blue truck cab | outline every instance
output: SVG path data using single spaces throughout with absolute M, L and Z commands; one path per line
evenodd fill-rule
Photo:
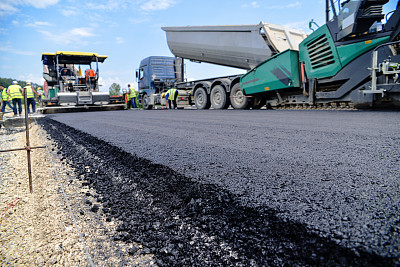
M 169 89 L 173 87 L 174 83 L 177 82 L 177 74 L 181 70 L 178 66 L 178 72 L 176 70 L 176 62 L 174 57 L 156 56 L 151 56 L 142 60 L 139 67 L 136 71 L 136 76 L 138 84 L 139 95 L 138 99 L 140 104 L 146 109 L 150 109 L 156 104 L 161 104 L 161 94 Z

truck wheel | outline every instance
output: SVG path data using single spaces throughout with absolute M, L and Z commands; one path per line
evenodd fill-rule
M 209 108 L 211 104 L 208 96 L 206 90 L 202 87 L 201 87 L 197 89 L 194 95 L 194 101 L 197 108 L 198 109 L 207 109 Z
M 210 100 L 211 104 L 214 109 L 224 109 L 226 105 L 227 99 L 226 93 L 224 89 L 221 85 L 216 85 L 211 91 Z
M 230 96 L 231 100 L 231 104 L 233 108 L 238 109 L 243 109 L 247 108 L 248 104 L 248 100 L 240 88 L 240 84 L 238 83 L 236 84 L 235 84 L 231 90 Z
M 150 110 L 152 109 L 152 105 L 149 104 L 149 98 L 147 94 L 144 94 L 142 100 L 144 110 L 145 109 Z

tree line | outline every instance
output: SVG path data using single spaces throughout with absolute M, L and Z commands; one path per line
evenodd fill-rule
M 21 87 L 25 87 L 27 83 L 27 81 L 25 81 L 9 78 L 0 78 L 0 85 L 1 85 L 6 88 L 12 84 L 12 81 L 17 81 L 18 83 Z M 39 87 L 39 86 L 43 88 L 43 85 L 40 85 L 36 83 L 31 82 L 31 85 L 35 87 L 35 88 Z

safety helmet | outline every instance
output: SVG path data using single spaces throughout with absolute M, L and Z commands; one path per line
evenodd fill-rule
M 27 82 L 27 85 L 31 85 L 31 82 Z
M 38 90 L 43 89 L 40 87 L 38 87 Z
M 16 81 L 12 81 L 12 85 L 13 83 L 14 85 L 19 83 Z
M 123 89 L 122 92 L 125 93 L 128 91 L 125 89 Z

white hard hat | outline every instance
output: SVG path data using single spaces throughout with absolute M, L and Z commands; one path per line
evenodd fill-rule
M 16 81 L 12 81 L 12 84 L 18 84 L 18 82 Z
M 27 82 L 27 85 L 31 85 L 31 82 Z

